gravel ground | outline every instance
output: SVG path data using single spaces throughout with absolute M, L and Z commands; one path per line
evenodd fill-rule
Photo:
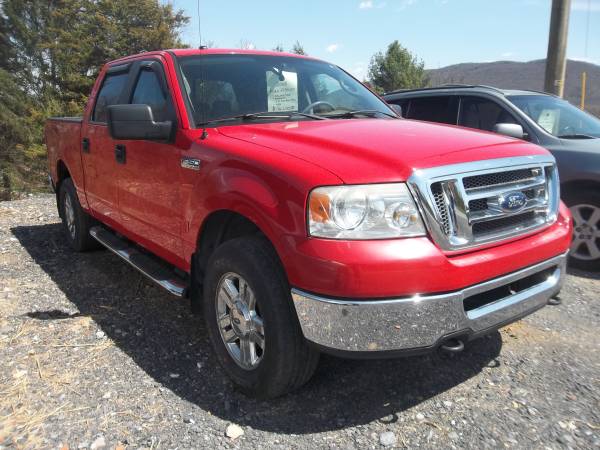
M 201 318 L 190 315 L 187 302 L 173 299 L 107 251 L 75 255 L 64 242 L 52 195 L 41 195 L 0 205 L 0 448 L 86 448 L 376 448 L 387 447 L 504 448 L 600 448 L 600 277 L 584 273 L 571 273 L 561 295 L 562 305 L 550 306 L 521 321 L 468 345 L 465 351 L 452 359 L 438 354 L 386 361 L 348 361 L 324 356 L 312 381 L 297 393 L 269 402 L 252 401 L 234 390 L 212 355 Z

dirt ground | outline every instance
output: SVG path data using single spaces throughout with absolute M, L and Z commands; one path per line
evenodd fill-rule
M 52 195 L 37 195 L 23 200 L 0 203 L 0 450 L 7 448 L 242 448 L 355 449 L 388 447 L 457 448 L 600 448 L 600 276 L 588 273 L 570 272 L 558 306 L 550 306 L 517 323 L 469 344 L 464 352 L 452 358 L 437 354 L 386 361 L 349 361 L 324 356 L 311 383 L 294 394 L 268 402 L 250 400 L 232 387 L 211 353 L 202 319 L 191 315 L 186 301 L 175 300 L 106 250 L 76 255 L 65 245 Z M 244 434 L 232 440 L 225 432 L 234 423 Z

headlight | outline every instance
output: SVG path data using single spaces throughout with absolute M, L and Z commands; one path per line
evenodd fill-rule
M 310 193 L 308 211 L 309 233 L 314 236 L 338 239 L 380 239 L 425 235 L 424 227 L 413 199 L 404 182 L 395 184 L 361 185 L 348 185 L 316 188 Z

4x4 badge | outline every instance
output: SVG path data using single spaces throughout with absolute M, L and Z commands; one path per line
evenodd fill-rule
M 192 158 L 186 157 L 182 157 L 181 160 L 181 167 L 187 169 L 199 171 L 201 165 L 200 160 Z

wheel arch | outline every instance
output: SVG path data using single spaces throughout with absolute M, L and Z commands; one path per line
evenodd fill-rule
M 190 297 L 193 312 L 200 312 L 201 306 L 202 292 L 199 291 L 210 257 L 220 245 L 232 239 L 247 236 L 260 236 L 269 245 L 285 273 L 281 258 L 274 244 L 262 227 L 245 214 L 231 209 L 220 209 L 212 212 L 206 216 L 201 225 L 197 235 L 196 244 L 196 250 L 191 259 L 191 277 L 197 279 L 192 283 Z
M 561 197 L 566 195 L 567 196 L 575 195 L 582 190 L 600 190 L 600 181 L 596 180 L 586 179 L 580 180 L 571 180 L 567 182 L 561 184 Z

